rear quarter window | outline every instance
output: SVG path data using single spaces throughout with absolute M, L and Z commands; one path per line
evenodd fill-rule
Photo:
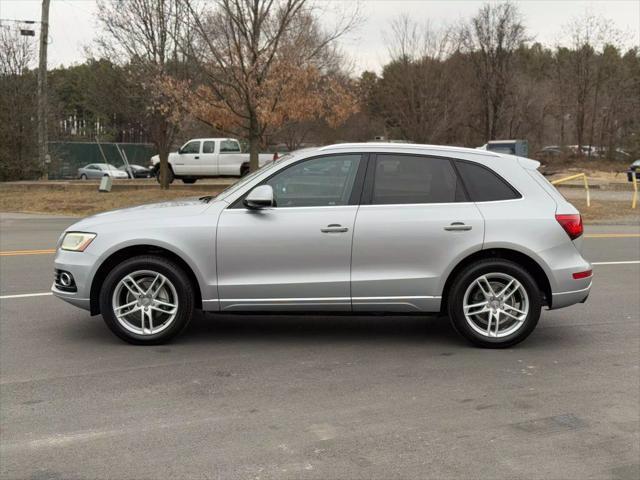
M 504 179 L 487 167 L 474 163 L 462 161 L 455 161 L 456 167 L 463 181 L 471 200 L 475 202 L 497 201 L 502 200 L 509 200 L 521 198 L 521 195 Z

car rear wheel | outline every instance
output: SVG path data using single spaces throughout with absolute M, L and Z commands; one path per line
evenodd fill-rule
M 249 164 L 242 164 L 240 170 L 240 177 L 244 177 L 245 176 L 249 173 L 250 169 L 250 168 Z
M 194 311 L 194 291 L 189 278 L 180 266 L 174 262 L 162 257 L 149 255 L 134 257 L 125 261 L 116 267 L 107 275 L 100 292 L 100 307 L 105 322 L 112 332 L 125 341 L 135 344 L 159 344 L 167 342 L 178 334 L 188 325 Z
M 80 177 L 81 180 L 87 180 L 87 176 L 86 174 L 82 174 Z
M 522 341 L 529 336 L 538 323 L 542 305 L 541 293 L 534 279 L 524 268 L 514 262 L 502 259 L 488 259 L 474 263 L 465 268 L 455 279 L 448 297 L 448 312 L 454 327 L 462 336 L 476 345 L 488 348 L 504 348 L 512 346 Z

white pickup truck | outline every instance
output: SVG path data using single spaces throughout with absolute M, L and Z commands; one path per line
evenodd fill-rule
M 243 176 L 249 172 L 249 153 L 241 153 L 240 143 L 234 138 L 201 138 L 188 140 L 177 152 L 169 154 L 168 160 L 170 169 L 169 176 L 169 184 L 175 179 L 181 179 L 185 183 L 195 183 L 197 179 L 222 176 Z M 151 167 L 159 180 L 159 155 L 154 155 L 151 159 Z M 259 154 L 259 165 L 261 166 L 273 160 L 273 154 Z

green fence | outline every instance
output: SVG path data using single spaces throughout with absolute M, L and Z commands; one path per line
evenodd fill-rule
M 49 142 L 49 151 L 51 158 L 51 163 L 49 167 L 49 179 L 77 178 L 77 169 L 91 163 L 110 163 L 118 167 L 123 166 L 123 161 L 117 150 L 115 143 L 102 143 L 98 144 L 94 142 Z M 149 165 L 151 156 L 156 154 L 155 147 L 151 144 L 119 143 L 117 145 L 124 151 L 129 163 L 145 166 Z

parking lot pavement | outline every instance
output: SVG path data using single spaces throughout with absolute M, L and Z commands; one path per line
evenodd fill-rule
M 4 478 L 426 478 L 638 478 L 640 474 L 640 263 L 614 263 L 640 260 L 640 230 L 636 227 L 603 226 L 588 229 L 584 255 L 595 264 L 594 288 L 587 304 L 544 313 L 536 331 L 523 344 L 511 349 L 494 351 L 471 348 L 457 337 L 445 319 L 418 317 L 228 316 L 198 315 L 183 336 L 170 345 L 144 348 L 124 344 L 109 333 L 101 320 L 48 296 L 0 299 L 0 475 Z M 0 217 L 1 251 L 49 250 L 71 218 Z M 0 256 L 0 296 L 47 291 L 51 280 L 52 254 Z

